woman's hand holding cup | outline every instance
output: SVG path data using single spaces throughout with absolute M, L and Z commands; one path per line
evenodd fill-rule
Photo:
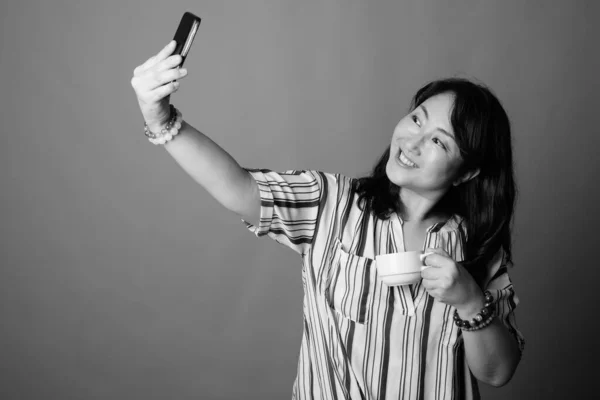
M 175 48 L 175 41 L 173 40 L 155 55 L 151 57 L 144 63 L 134 69 L 133 76 L 131 80 L 131 84 L 136 94 L 143 117 L 151 132 L 159 132 L 164 125 L 168 122 L 170 115 L 170 111 L 169 107 L 171 94 L 178 90 L 180 84 L 177 80 L 186 76 L 188 71 L 184 68 L 177 68 L 182 60 L 181 55 L 171 55 Z
M 425 268 L 421 271 L 422 283 L 424 287 L 430 295 L 439 301 L 455 307 L 461 316 L 467 317 L 473 315 L 482 309 L 485 303 L 485 299 L 481 290 L 468 271 L 461 265 L 453 260 L 446 251 L 440 248 L 435 249 L 427 249 L 424 259 L 425 265 L 430 268 Z

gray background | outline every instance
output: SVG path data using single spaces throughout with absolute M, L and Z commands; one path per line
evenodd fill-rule
M 356 176 L 367 173 L 388 144 L 395 124 L 406 113 L 413 92 L 430 79 L 459 75 L 487 82 L 503 102 L 513 122 L 516 165 L 520 194 L 515 224 L 513 280 L 521 301 L 517 316 L 528 346 L 514 380 L 501 389 L 482 387 L 486 399 L 585 398 L 598 377 L 597 302 L 597 230 L 599 126 L 597 21 L 600 9 L 595 1 L 272 0 L 154 1 L 37 1 L 1 2 L 0 87 L 1 146 L 0 399 L 290 399 L 301 336 L 302 300 L 299 256 L 269 239 L 258 239 L 187 176 L 161 148 L 148 144 L 142 133 L 142 122 L 130 80 L 133 69 L 170 40 L 182 13 L 189 9 L 204 18 L 187 64 L 190 73 L 173 99 L 187 120 L 229 151 L 244 166 L 279 170 L 310 168 Z

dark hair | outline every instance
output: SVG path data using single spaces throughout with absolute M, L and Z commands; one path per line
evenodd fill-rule
M 455 95 L 450 119 L 464 163 L 461 174 L 479 167 L 480 172 L 476 177 L 457 186 L 452 186 L 436 206 L 436 210 L 463 218 L 460 229 L 465 244 L 463 265 L 481 285 L 486 272 L 485 267 L 502 247 L 505 252 L 505 262 L 512 263 L 510 226 L 512 221 L 517 189 L 514 179 L 510 123 L 506 113 L 496 96 L 484 85 L 460 78 L 451 78 L 431 82 L 418 90 L 411 102 L 411 111 L 429 98 L 438 94 L 449 93 Z M 389 146 L 369 176 L 354 180 L 354 187 L 358 194 L 361 208 L 365 205 L 379 218 L 388 219 L 393 211 L 402 211 L 398 187 L 387 178 L 386 165 L 391 151 Z

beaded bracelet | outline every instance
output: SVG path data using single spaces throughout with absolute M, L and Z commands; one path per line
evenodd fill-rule
M 176 111 L 175 107 L 171 104 L 170 103 L 169 110 L 169 118 L 164 128 L 162 128 L 160 133 L 156 134 L 150 131 L 148 126 L 146 122 L 144 124 L 144 132 L 146 137 L 154 139 L 159 137 L 162 133 L 162 135 L 166 134 L 171 127 L 174 122 L 174 120 L 176 117 Z
M 170 107 L 170 116 L 169 120 L 165 126 L 161 129 L 160 133 L 157 134 L 150 131 L 146 122 L 144 125 L 144 132 L 146 137 L 148 138 L 150 142 L 156 145 L 164 144 L 168 141 L 172 140 L 174 136 L 178 134 L 181 127 L 182 117 L 181 113 L 171 104 Z
M 495 305 L 493 297 L 489 290 L 484 291 L 485 301 L 485 305 L 481 311 L 470 321 L 460 319 L 457 310 L 455 310 L 454 315 L 454 320 L 456 325 L 461 329 L 465 331 L 473 331 L 481 329 L 489 325 L 492 321 L 495 316 Z

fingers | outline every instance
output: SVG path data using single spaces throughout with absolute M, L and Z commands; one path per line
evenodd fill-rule
M 139 81 L 147 82 L 146 87 L 150 89 L 154 88 L 174 79 L 178 79 L 187 75 L 187 71 L 185 68 L 177 69 L 173 68 L 181 63 L 182 59 L 180 55 L 175 55 L 167 58 L 160 62 L 151 61 L 152 66 L 149 67 L 144 64 L 137 67 L 134 71 L 134 78 L 138 78 Z
M 167 58 L 162 61 L 155 64 L 153 69 L 159 72 L 174 68 L 180 64 L 183 58 L 179 55 L 174 55 Z
M 150 91 L 172 81 L 184 78 L 187 74 L 187 69 L 183 68 L 179 69 L 171 69 L 160 72 L 158 72 L 153 69 L 133 77 L 131 83 L 135 90 L 139 93 Z
M 180 84 L 176 80 L 185 76 L 187 72 L 183 69 L 174 69 L 157 74 L 154 74 L 150 77 L 144 75 L 140 77 L 134 77 L 131 83 L 135 91 L 140 102 L 148 104 L 158 102 L 178 90 Z
M 423 264 L 427 266 L 437 267 L 441 267 L 447 265 L 445 264 L 453 263 L 453 260 L 446 251 L 440 248 L 427 248 L 424 252 L 425 254 L 429 253 L 428 255 L 423 257 L 422 260 Z
M 147 90 L 154 90 L 154 89 L 172 81 L 184 78 L 187 74 L 187 69 L 171 69 L 166 71 L 154 73 L 147 81 Z
M 156 58 L 157 56 L 157 61 L 161 61 L 170 55 L 171 55 L 174 50 L 176 46 L 176 44 L 175 40 L 171 40 L 166 46 L 157 53 Z
M 175 48 L 175 41 L 174 39 L 168 42 L 166 46 L 161 49 L 156 55 L 159 58 L 164 60 L 166 58 L 171 55 L 171 54 Z
M 172 41 L 155 55 L 151 57 L 143 64 L 135 68 L 131 84 L 135 91 L 139 101 L 146 104 L 157 102 L 177 91 L 179 87 L 179 82 L 175 82 L 187 76 L 187 70 L 184 68 L 175 68 L 182 63 L 182 57 L 179 55 L 171 55 L 175 47 L 175 41 Z
M 425 280 L 434 280 L 438 279 L 439 275 L 440 274 L 439 269 L 429 267 L 427 268 L 423 268 L 421 271 L 421 277 Z
M 431 280 L 423 279 L 422 282 L 422 286 L 429 292 L 435 288 L 435 287 L 432 281 Z
M 160 63 L 166 59 L 171 55 L 175 48 L 176 41 L 172 40 L 162 49 L 155 55 L 151 57 L 145 62 L 134 69 L 134 77 L 146 71 L 159 63 Z M 176 65 L 180 63 L 180 60 Z
M 150 97 L 151 95 L 151 100 L 155 101 L 159 101 L 164 98 L 170 95 L 179 89 L 179 82 L 171 82 L 169 83 L 161 86 L 152 91 Z
M 433 253 L 448 257 L 449 257 L 449 254 L 442 248 L 426 248 L 424 251 L 424 253 Z
M 151 68 L 155 65 L 161 62 L 171 55 L 175 48 L 175 40 L 171 40 L 169 43 L 154 56 L 150 58 L 147 62 L 146 69 Z

